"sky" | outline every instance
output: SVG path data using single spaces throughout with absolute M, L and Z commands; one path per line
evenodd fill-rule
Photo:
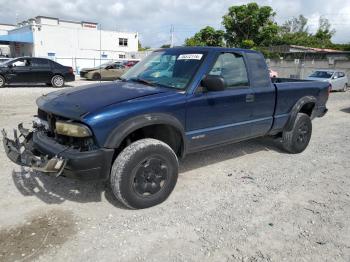
M 184 39 L 191 36 L 205 26 L 209 25 L 217 29 L 222 29 L 221 21 L 229 6 L 245 4 L 252 1 L 203 0 L 98 0 L 0 0 L 0 23 L 16 23 L 39 15 L 56 17 L 61 19 L 96 22 L 100 24 L 102 29 L 111 30 L 139 32 L 141 42 L 143 46 L 157 47 L 170 43 L 170 27 L 174 25 L 174 45 L 183 45 Z M 338 0 L 257 0 L 258 5 L 270 5 L 277 13 L 275 21 L 280 24 L 287 20 L 302 14 L 309 19 L 309 28 L 312 33 L 317 29 L 319 16 L 324 16 L 328 18 L 336 32 L 332 40 L 337 43 L 350 43 L 350 1 Z

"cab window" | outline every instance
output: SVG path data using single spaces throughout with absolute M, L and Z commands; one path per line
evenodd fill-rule
M 249 85 L 247 72 L 243 56 L 238 54 L 230 53 L 224 53 L 219 55 L 213 67 L 209 73 L 209 75 L 221 76 L 225 81 L 226 88 L 230 89 L 237 88 L 248 87 Z
M 21 59 L 17 60 L 13 62 L 12 61 L 12 66 L 15 67 L 26 67 L 30 66 L 30 62 L 29 59 Z

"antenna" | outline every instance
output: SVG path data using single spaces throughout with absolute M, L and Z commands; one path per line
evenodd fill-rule
M 100 22 L 100 33 L 99 31 L 100 35 L 100 49 L 99 47 L 100 51 L 99 49 L 100 57 L 100 65 L 99 67 L 100 71 L 99 69 L 100 73 L 100 82 L 101 84 L 102 75 L 102 71 L 101 73 L 102 69 L 101 67 L 102 61 L 102 49 L 101 51 L 102 47 L 102 40 L 101 33 L 102 29 L 102 25 Z
M 171 25 L 170 30 L 170 47 L 172 48 L 174 45 L 174 27 L 175 26 Z

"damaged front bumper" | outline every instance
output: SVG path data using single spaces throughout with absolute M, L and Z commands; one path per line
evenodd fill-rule
M 101 148 L 100 149 L 82 152 L 69 146 L 61 145 L 52 138 L 47 136 L 45 132 L 36 130 L 32 131 L 25 129 L 21 123 L 15 131 L 14 129 L 14 138 L 11 140 L 5 130 L 2 130 L 3 138 L 3 145 L 8 158 L 13 162 L 19 165 L 29 167 L 34 170 L 56 176 L 63 176 L 85 180 L 106 180 L 109 176 L 114 150 Z
M 6 153 L 9 159 L 15 163 L 22 166 L 30 167 L 34 170 L 42 172 L 47 173 L 55 174 L 57 176 L 61 175 L 68 161 L 60 157 L 56 156 L 49 159 L 47 155 L 46 156 L 36 155 L 32 152 L 34 151 L 33 144 L 33 132 L 31 132 L 27 129 L 23 128 L 23 124 L 19 124 L 18 129 L 20 133 L 19 137 L 16 128 L 14 131 L 14 140 L 9 139 L 5 130 L 2 130 L 3 140 L 3 145 Z

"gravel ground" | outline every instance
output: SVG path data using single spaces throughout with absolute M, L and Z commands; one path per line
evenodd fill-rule
M 0 261 L 119 261 L 341 261 L 350 261 L 350 108 L 350 92 L 344 93 L 332 93 L 328 105 L 330 111 L 325 117 L 313 121 L 313 135 L 309 146 L 303 154 L 294 155 L 284 154 L 271 139 L 258 139 L 189 155 L 181 164 L 181 171 L 176 188 L 167 201 L 158 206 L 144 210 L 127 210 L 115 201 L 107 185 L 96 183 L 86 183 L 32 173 L 13 164 L 6 157 L 1 146 L 0 151 Z M 41 87 L 21 88 L 22 87 L 0 89 L 0 126 L 9 129 L 16 126 L 18 122 L 30 123 L 31 117 L 36 111 L 35 98 L 54 89 Z M 80 80 L 71 85 L 81 85 Z

